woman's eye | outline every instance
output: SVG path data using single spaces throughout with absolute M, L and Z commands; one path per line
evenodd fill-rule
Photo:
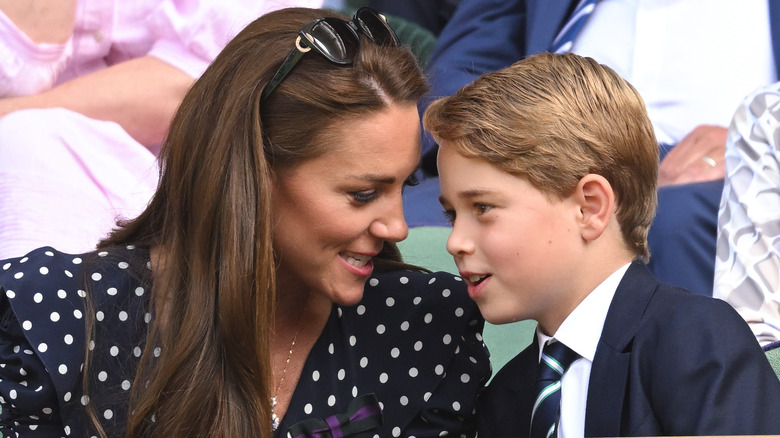
M 367 204 L 376 199 L 378 193 L 374 190 L 367 191 L 361 191 L 351 192 L 350 194 L 355 202 L 363 204 Z
M 416 175 L 417 174 L 412 173 L 404 182 L 404 187 L 409 186 L 411 187 L 419 185 L 419 181 Z
M 454 210 L 445 210 L 442 212 L 444 217 L 451 226 L 454 223 L 456 215 Z

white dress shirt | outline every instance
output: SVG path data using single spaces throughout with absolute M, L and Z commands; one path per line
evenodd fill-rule
M 585 411 L 591 367 L 609 308 L 618 285 L 631 263 L 627 263 L 617 270 L 594 289 L 567 317 L 552 337 L 575 351 L 581 357 L 573 362 L 561 379 L 561 414 L 558 426 L 558 438 L 584 437 Z M 540 360 L 542 347 L 550 338 L 537 330 L 537 337 L 540 347 Z
M 575 41 L 571 51 L 592 58 L 611 67 L 634 86 L 644 99 L 659 142 L 674 145 L 699 124 L 713 124 L 726 127 L 743 99 L 756 89 L 778 81 L 772 49 L 767 0 L 616 0 L 599 0 L 592 14 Z

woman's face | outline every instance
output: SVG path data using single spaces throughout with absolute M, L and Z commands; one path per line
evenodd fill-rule
M 419 117 L 416 105 L 394 106 L 367 117 L 336 126 L 334 137 L 340 142 L 328 146 L 329 152 L 277 175 L 274 196 L 274 246 L 279 264 L 277 281 L 280 295 L 311 291 L 321 293 L 334 302 L 344 305 L 356 304 L 362 297 L 364 284 L 373 269 L 373 257 L 379 253 L 385 241 L 398 242 L 409 234 L 402 212 L 402 187 L 417 166 L 420 155 Z

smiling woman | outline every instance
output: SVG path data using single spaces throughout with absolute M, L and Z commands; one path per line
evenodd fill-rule
M 399 46 L 393 31 L 376 11 L 361 8 L 351 20 L 322 10 L 286 9 L 263 16 L 248 26 L 225 49 L 189 91 L 175 117 L 162 151 L 160 185 L 148 208 L 136 219 L 123 223 L 92 253 L 71 256 L 46 247 L 0 263 L 0 316 L 4 329 L 0 343 L 0 363 L 15 364 L 0 369 L 0 427 L 19 436 L 75 436 L 190 437 L 351 436 L 364 433 L 378 437 L 474 435 L 474 399 L 489 375 L 488 357 L 480 333 L 484 322 L 459 277 L 449 273 L 427 273 L 402 262 L 395 244 L 409 233 L 402 212 L 401 192 L 419 160 L 419 120 L 415 104 L 428 87 L 410 49 Z M 341 54 L 333 43 L 350 49 Z

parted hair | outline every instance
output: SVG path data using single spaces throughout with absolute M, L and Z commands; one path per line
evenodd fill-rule
M 378 113 L 393 104 L 413 105 L 427 90 L 427 83 L 410 49 L 403 47 L 378 47 L 364 36 L 356 61 L 351 67 L 336 66 L 312 51 L 304 56 L 294 70 L 261 105 L 260 94 L 295 43 L 298 31 L 308 22 L 326 16 L 346 18 L 325 10 L 291 8 L 269 13 L 252 22 L 228 44 L 188 92 L 175 115 L 160 154 L 161 176 L 158 189 L 146 210 L 138 218 L 121 224 L 99 247 L 133 244 L 158 249 L 159 262 L 153 266 L 152 309 L 153 319 L 132 387 L 127 432 L 128 437 L 270 437 L 270 340 L 276 290 L 276 263 L 272 241 L 271 190 L 275 172 L 319 157 L 338 144 L 335 126 Z M 384 254 L 390 266 L 396 261 L 397 249 L 388 244 Z M 159 345 L 161 354 L 155 358 L 152 350 Z
M 486 74 L 460 89 L 455 95 L 434 101 L 423 115 L 424 126 L 440 144 L 445 143 L 466 157 L 483 159 L 502 170 L 525 179 L 538 190 L 557 199 L 562 199 L 572 194 L 582 176 L 597 173 L 607 179 L 616 196 L 616 216 L 625 242 L 638 257 L 648 260 L 647 234 L 655 214 L 659 148 L 643 101 L 634 87 L 612 70 L 590 58 L 575 55 L 542 53 L 525 58 L 504 69 Z

